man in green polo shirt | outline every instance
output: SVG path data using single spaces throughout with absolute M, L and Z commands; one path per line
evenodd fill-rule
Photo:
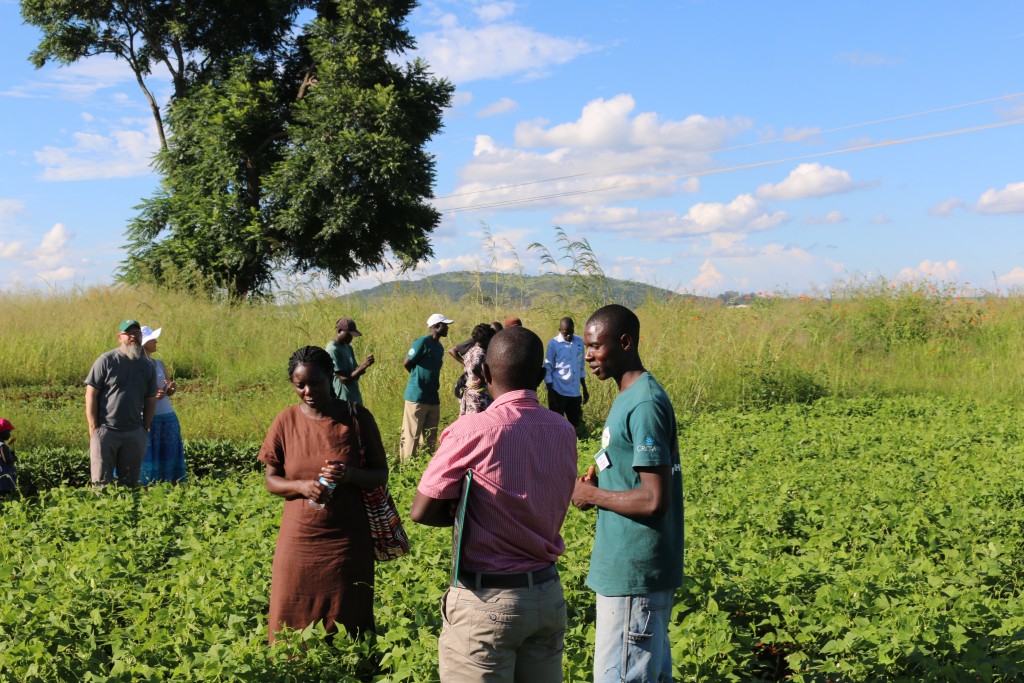
M 440 415 L 439 380 L 444 357 L 444 348 L 438 340 L 448 335 L 448 327 L 453 321 L 442 314 L 434 313 L 427 320 L 428 334 L 415 340 L 403 361 L 403 365 L 410 375 L 404 395 L 405 401 L 399 462 L 413 458 L 419 448 L 425 446 L 430 452 L 435 449 Z
M 620 305 L 610 305 L 597 310 L 585 324 L 585 361 L 599 380 L 614 379 L 620 390 L 603 428 L 601 450 L 595 455 L 596 476 L 593 467 L 576 484 L 572 502 L 579 509 L 598 508 L 597 526 L 587 585 L 597 593 L 594 682 L 599 683 L 671 681 L 672 668 L 668 629 L 676 588 L 682 584 L 683 542 L 683 496 L 675 414 L 667 394 L 642 364 L 638 351 L 640 325 L 635 313 Z
M 358 331 L 354 319 L 343 317 L 336 321 L 336 336 L 324 347 L 333 360 L 334 370 L 333 386 L 337 397 L 343 400 L 352 402 L 362 405 L 362 399 L 358 380 L 375 361 L 374 354 L 368 354 L 362 364 L 357 364 L 354 352 L 351 345 L 352 338 L 363 335 Z

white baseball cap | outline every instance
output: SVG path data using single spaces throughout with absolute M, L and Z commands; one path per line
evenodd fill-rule
M 156 339 L 159 337 L 162 331 L 162 328 L 158 328 L 154 330 L 147 326 L 141 326 L 142 338 L 142 344 L 146 344 L 148 341 Z
M 427 320 L 427 327 L 432 327 L 440 323 L 450 324 L 454 322 L 453 320 L 449 319 L 441 313 L 435 313 L 430 316 Z

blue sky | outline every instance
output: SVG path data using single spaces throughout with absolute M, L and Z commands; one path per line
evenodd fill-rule
M 528 275 L 547 271 L 527 245 L 535 240 L 555 248 L 554 226 L 589 240 L 608 274 L 702 295 L 734 290 L 813 294 L 851 281 L 924 279 L 1001 292 L 1024 289 L 1024 49 L 1024 7 L 1018 2 L 672 2 L 485 2 L 436 0 L 422 3 L 409 22 L 421 56 L 458 87 L 443 130 L 430 145 L 437 160 L 436 204 L 445 216 L 433 239 L 436 256 L 412 277 L 452 270 L 522 267 Z M 126 64 L 96 57 L 71 67 L 34 70 L 26 58 L 39 39 L 36 29 L 21 24 L 17 3 L 0 0 L 0 174 L 0 288 L 63 288 L 108 283 L 123 256 L 124 228 L 136 205 L 158 185 L 147 163 L 157 144 L 147 106 Z M 375 271 L 340 287 L 345 292 L 395 278 L 394 273 Z M 483 225 L 499 247 L 487 254 Z M 167 85 L 152 82 L 166 101 Z

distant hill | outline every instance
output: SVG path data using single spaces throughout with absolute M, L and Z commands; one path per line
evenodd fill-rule
M 390 297 L 397 293 L 435 294 L 457 301 L 466 298 L 500 305 L 529 307 L 539 300 L 551 301 L 599 298 L 610 303 L 619 303 L 634 308 L 653 298 L 662 299 L 681 296 L 673 291 L 645 284 L 613 278 L 584 278 L 565 275 L 520 276 L 516 274 L 489 272 L 458 271 L 433 275 L 417 280 L 401 280 L 383 284 L 347 295 L 362 300 L 372 301 Z

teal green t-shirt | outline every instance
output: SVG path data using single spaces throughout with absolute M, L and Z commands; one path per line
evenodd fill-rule
M 633 468 L 668 465 L 671 469 L 671 499 L 666 513 L 661 517 L 631 518 L 599 508 L 595 540 L 587 585 L 600 595 L 610 597 L 640 594 L 672 589 L 682 584 L 683 568 L 683 489 L 677 437 L 677 426 L 673 408 L 667 394 L 650 373 L 645 372 L 628 388 L 617 396 L 608 415 L 602 435 L 602 451 L 610 459 L 610 466 L 598 473 L 599 488 L 610 490 L 628 490 L 641 487 L 639 473 Z
M 444 347 L 429 335 L 415 339 L 406 357 L 413 362 L 413 364 L 404 396 L 406 401 L 430 405 L 440 405 L 439 395 L 440 373 L 444 358 Z
M 325 349 L 332 358 L 335 372 L 340 372 L 347 375 L 354 371 L 358 366 L 354 352 L 350 344 L 338 344 L 336 340 L 332 340 L 326 345 Z M 336 394 L 339 399 L 350 401 L 362 405 L 362 398 L 357 379 L 344 383 L 335 376 L 332 383 Z

